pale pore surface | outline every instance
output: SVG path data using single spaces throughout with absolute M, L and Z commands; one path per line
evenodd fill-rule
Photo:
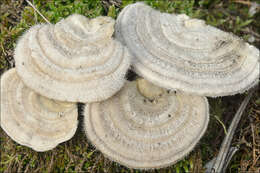
M 259 73 L 259 50 L 245 42 L 241 39 L 231 34 L 205 24 L 203 20 L 192 19 L 183 14 L 179 15 L 162 13 L 153 9 L 142 3 L 137 3 L 126 7 L 120 13 L 116 23 L 116 38 L 126 45 L 135 58 L 133 64 L 135 71 L 140 75 L 158 85 L 170 89 L 179 89 L 184 91 L 207 96 L 221 96 L 234 94 L 243 92 L 258 83 Z
M 99 103 L 86 104 L 84 112 L 84 125 L 86 134 L 89 140 L 105 155 L 112 160 L 131 168 L 144 169 L 158 168 L 168 166 L 178 161 L 188 154 L 194 147 L 206 130 L 209 120 L 208 103 L 205 97 L 187 95 L 183 93 L 179 92 L 175 94 L 174 92 L 169 93 L 165 92 L 156 99 L 156 102 L 151 102 L 140 94 L 138 90 L 135 82 L 127 82 L 123 89 L 115 95 L 107 100 Z
M 13 140 L 20 144 L 31 148 L 37 151 L 45 151 L 50 150 L 57 146 L 58 144 L 68 140 L 75 134 L 78 122 L 77 119 L 78 114 L 77 109 L 77 105 L 73 103 L 60 102 L 46 98 L 37 94 L 30 89 L 26 87 L 18 76 L 15 69 L 11 69 L 2 75 L 1 80 L 1 127 Z
M 98 17 L 92 20 L 80 15 L 72 15 L 54 25 L 43 24 L 34 26 L 27 31 L 20 39 L 15 50 L 15 56 L 16 66 L 18 74 L 27 86 L 44 96 L 58 100 L 74 102 L 91 102 L 104 100 L 116 93 L 124 84 L 124 77 L 130 64 L 130 56 L 126 48 L 121 45 L 121 43 L 112 39 L 112 35 L 114 31 L 114 19 L 107 17 Z

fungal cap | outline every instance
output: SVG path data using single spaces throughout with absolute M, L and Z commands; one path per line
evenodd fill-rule
M 114 20 L 108 17 L 100 17 L 93 19 L 87 19 L 86 17 L 78 15 L 73 15 L 63 20 L 54 25 L 37 25 L 29 29 L 20 39 L 15 50 L 15 57 L 17 72 L 26 85 L 38 93 L 46 97 L 61 101 L 76 102 L 94 102 L 104 100 L 115 94 L 123 85 L 125 81 L 124 77 L 130 65 L 130 55 L 127 50 L 122 44 L 111 37 L 113 32 Z
M 3 74 L 1 78 L 1 121 L 0 123 L 3 130 L 15 141 L 20 144 L 31 148 L 36 151 L 41 151 L 39 152 L 50 150 L 57 146 L 58 144 L 68 140 L 73 136 L 77 128 L 78 121 L 77 120 L 77 105 L 73 103 L 68 103 L 52 100 L 39 95 L 24 85 L 16 73 L 16 69 L 11 69 Z
M 115 35 L 121 42 L 127 46 L 130 52 L 134 57 L 133 66 L 135 71 L 144 78 L 163 88 L 180 90 L 198 95 L 208 96 L 212 97 L 230 95 L 241 93 L 257 84 L 259 80 L 259 50 L 245 42 L 241 39 L 234 35 L 220 30 L 212 26 L 206 25 L 204 21 L 197 19 L 193 19 L 184 14 L 173 14 L 161 13 L 151 8 L 143 3 L 137 3 L 128 6 L 121 11 L 115 25 Z
M 84 43 L 98 44 L 102 44 L 107 41 L 110 40 L 114 32 L 114 28 L 115 20 L 110 17 L 101 16 L 91 19 L 88 18 L 84 16 L 77 14 L 73 14 L 62 20 L 55 25 L 55 29 L 54 29 L 57 35 L 63 37 L 68 37 L 67 33 L 71 37 L 75 39 L 79 39 L 76 41 L 84 41 Z
M 130 168 L 143 169 L 149 169 L 165 167 L 171 165 L 184 157 L 192 150 L 204 133 L 207 127 L 209 119 L 208 100 L 204 97 L 188 95 L 181 92 L 173 93 L 164 92 L 162 96 L 157 98 L 156 102 L 148 100 L 139 93 L 136 82 L 127 82 L 123 89 L 114 96 L 102 102 L 87 104 L 84 110 L 84 118 L 85 132 L 88 138 L 93 144 L 99 150 L 108 158 Z

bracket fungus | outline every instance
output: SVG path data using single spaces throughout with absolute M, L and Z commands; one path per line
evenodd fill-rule
M 15 69 L 11 69 L 2 75 L 1 80 L 1 121 L 0 123 L 2 128 L 12 139 L 18 143 L 32 148 L 37 151 L 46 151 L 52 149 L 59 144 L 70 139 L 76 131 L 78 122 L 77 119 L 78 114 L 77 109 L 77 105 L 74 103 L 60 102 L 46 98 L 37 94 L 27 87 L 26 87 L 18 76 Z
M 57 100 L 73 102 L 92 102 L 104 100 L 113 95 L 122 87 L 125 81 L 124 77 L 130 65 L 130 55 L 125 47 L 120 42 L 113 39 L 112 35 L 114 31 L 114 25 L 115 21 L 109 17 L 98 17 L 94 19 L 89 19 L 78 14 L 74 14 L 62 20 L 55 25 L 43 24 L 34 26 L 22 36 L 17 45 L 14 56 L 16 63 L 17 72 L 25 84 L 41 95 Z
M 158 95 L 160 89 L 153 86 L 148 91 L 155 90 L 147 96 L 142 87 L 150 87 L 147 82 L 138 81 L 139 85 L 135 82 L 127 82 L 125 86 L 114 96 L 104 101 L 100 102 L 86 104 L 84 111 L 84 124 L 86 134 L 89 140 L 107 157 L 128 167 L 140 169 L 149 169 L 165 167 L 176 162 L 188 154 L 194 147 L 204 133 L 208 125 L 209 117 L 208 103 L 206 97 L 188 95 L 182 92 L 164 92 Z M 146 99 L 152 96 L 157 101 L 151 101 Z
M 184 14 L 177 15 L 173 14 L 162 13 L 151 8 L 143 3 L 137 3 L 127 6 L 121 11 L 115 25 L 116 30 L 115 34 L 116 38 L 126 45 L 131 53 L 135 58 L 133 64 L 134 69 L 138 74 L 159 86 L 170 89 L 176 89 L 195 94 L 212 97 L 230 95 L 243 92 L 258 83 L 259 73 L 259 50 L 253 46 L 249 45 L 233 34 L 224 32 L 212 26 L 206 25 L 204 21 L 190 18 Z

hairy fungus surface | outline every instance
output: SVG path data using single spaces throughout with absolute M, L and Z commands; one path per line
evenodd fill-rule
M 155 89 L 154 100 L 148 100 L 145 93 L 140 93 L 135 82 L 127 82 L 125 86 L 114 96 L 102 102 L 86 104 L 84 111 L 84 124 L 86 134 L 89 140 L 105 155 L 109 158 L 126 166 L 131 168 L 144 169 L 148 169 L 164 167 L 172 164 L 181 159 L 189 153 L 200 139 L 206 130 L 209 120 L 208 103 L 206 97 L 188 95 L 181 92 L 164 92 L 158 95 L 158 88 L 151 87 Z M 141 82 L 138 87 L 149 87 L 147 83 Z
M 114 25 L 115 21 L 109 17 L 98 17 L 94 19 L 89 19 L 80 15 L 74 14 L 54 25 L 43 24 L 32 27 L 20 39 L 15 50 L 15 56 L 16 66 L 18 74 L 26 85 L 42 95 L 57 100 L 75 102 L 91 102 L 104 100 L 116 93 L 123 85 L 125 81 L 124 77 L 130 64 L 130 55 L 125 47 L 119 42 L 113 39 L 112 35 L 114 31 Z
M 190 18 L 184 14 L 177 15 L 173 14 L 162 13 L 151 8 L 143 3 L 137 3 L 127 6 L 122 10 L 116 22 L 116 38 L 126 45 L 131 53 L 135 58 L 133 66 L 136 72 L 140 75 L 158 85 L 170 89 L 178 89 L 183 91 L 206 96 L 221 96 L 230 95 L 243 92 L 258 83 L 259 73 L 259 50 L 245 42 L 233 34 L 222 31 L 212 26 L 206 25 L 204 21 Z
M 76 131 L 78 122 L 77 119 L 78 114 L 77 111 L 77 105 L 73 103 L 61 102 L 46 98 L 37 94 L 27 87 L 26 87 L 18 76 L 15 69 L 11 69 L 2 75 L 1 80 L 1 121 L 0 123 L 3 130 L 15 141 L 20 144 L 31 148 L 37 151 L 46 151 L 52 149 L 59 144 L 70 139 Z

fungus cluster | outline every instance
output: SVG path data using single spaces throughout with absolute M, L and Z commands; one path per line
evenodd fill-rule
M 206 96 L 216 97 L 239 93 L 243 92 L 258 83 L 259 73 L 259 50 L 235 36 L 205 24 L 202 20 L 192 19 L 185 15 L 177 15 L 158 12 L 142 3 L 136 3 L 127 6 L 121 11 L 116 22 L 110 17 L 98 17 L 94 19 L 89 19 L 83 16 L 74 14 L 54 25 L 50 24 L 36 25 L 24 34 L 18 42 L 15 52 L 16 69 L 9 70 L 1 78 L 1 126 L 12 139 L 37 151 L 45 151 L 53 148 L 58 144 L 71 138 L 75 132 L 77 124 L 77 111 L 76 102 L 85 102 L 84 117 L 84 130 L 90 142 L 110 159 L 131 168 L 144 169 L 160 168 L 173 164 L 188 154 L 198 142 L 206 130 L 209 120 L 209 108 Z M 131 63 L 134 71 L 142 77 L 134 81 L 125 81 L 125 75 Z
M 6 133 L 14 140 L 20 144 L 30 147 L 37 151 L 46 151 L 51 149 L 60 143 L 70 139 L 74 134 L 77 128 L 78 120 L 77 121 L 78 113 L 76 102 L 91 102 L 104 100 L 115 94 L 123 85 L 125 81 L 124 77 L 130 65 L 130 55 L 125 47 L 118 41 L 112 38 L 114 31 L 114 25 L 115 21 L 109 17 L 98 17 L 94 19 L 89 19 L 83 16 L 75 14 L 70 16 L 54 25 L 50 24 L 42 24 L 34 26 L 27 31 L 18 41 L 14 57 L 16 64 L 16 68 L 8 71 L 1 76 L 1 126 Z

